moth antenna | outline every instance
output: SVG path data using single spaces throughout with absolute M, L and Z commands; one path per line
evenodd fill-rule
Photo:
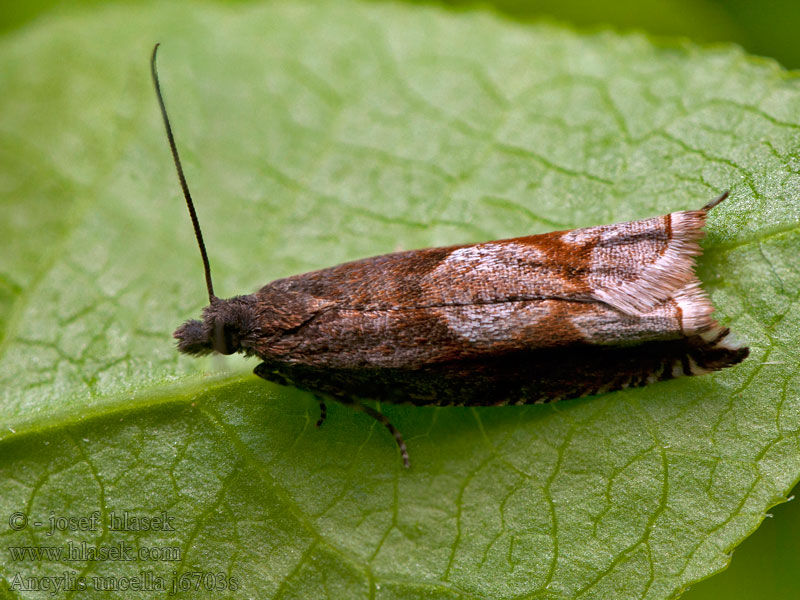
M 151 59 L 151 72 L 159 105 L 172 155 L 180 183 L 190 215 L 201 254 L 204 267 L 206 282 L 210 304 L 214 304 L 218 299 L 214 294 L 208 257 L 198 219 L 185 176 L 166 109 L 162 94 L 157 71 L 156 58 L 160 43 L 156 43 L 153 49 Z
M 723 201 L 729 196 L 730 190 L 726 190 L 719 196 L 710 202 L 705 205 L 701 210 L 708 211 L 715 207 Z

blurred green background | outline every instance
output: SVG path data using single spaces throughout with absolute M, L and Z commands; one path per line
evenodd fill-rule
M 800 29 L 800 0 L 773 0 L 758 2 L 742 0 L 611 0 L 604 2 L 585 0 L 499 0 L 476 3 L 459 0 L 441 0 L 445 4 L 459 10 L 475 7 L 486 8 L 522 21 L 548 18 L 584 28 L 609 26 L 619 30 L 641 30 L 660 37 L 681 37 L 704 43 L 738 43 L 750 53 L 775 59 L 788 69 L 800 69 L 800 45 L 797 41 L 797 33 Z M 800 511 L 791 502 L 772 509 L 774 517 L 765 521 L 755 534 L 738 547 L 728 570 L 695 586 L 682 597 L 686 600 L 757 598 L 800 598 Z M 91 9 L 103 0 L 29 0 L 25 2 L 6 2 L 0 12 L 0 33 L 7 35 L 42 18 L 58 18 L 59 14 Z
M 794 69 L 800 68 L 800 46 L 797 42 L 797 33 L 800 28 L 800 3 L 796 0 L 770 0 L 759 2 L 743 0 L 610 0 L 603 2 L 588 0 L 482 0 L 441 0 L 440 4 L 461 8 L 479 7 L 491 9 L 519 20 L 530 20 L 548 17 L 582 27 L 609 26 L 624 30 L 637 29 L 661 36 L 682 36 L 698 42 L 734 42 L 744 47 L 749 53 L 774 58 L 787 68 Z M 42 16 L 83 9 L 105 3 L 105 0 L 28 0 L 24 2 L 4 2 L 0 15 L 0 32 L 6 32 L 21 27 Z M 184 0 L 188 10 L 191 5 L 190 0 Z M 248 0 L 234 0 L 240 4 Z

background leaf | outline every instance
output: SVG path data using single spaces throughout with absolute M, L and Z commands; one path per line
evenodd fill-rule
M 439 0 L 438 3 L 455 9 L 479 7 L 499 12 L 518 20 L 554 18 L 583 27 L 612 26 L 616 28 L 640 30 L 663 36 L 680 36 L 703 42 L 736 42 L 752 53 L 775 58 L 788 68 L 800 68 L 800 47 L 795 42 L 796 32 L 800 26 L 800 4 L 793 0 L 766 0 L 756 3 L 745 0 L 651 0 L 644 2 L 629 0 L 523 0 Z M 28 0 L 24 2 L 10 3 L 0 15 L 0 31 L 14 28 L 31 21 L 43 13 L 59 14 L 73 12 L 77 6 L 92 7 L 102 4 L 103 0 Z M 127 4 L 150 4 L 154 0 L 125 0 Z M 254 0 L 230 0 L 226 3 L 248 4 Z M 184 10 L 191 10 L 192 2 L 183 1 Z M 412 2 L 431 3 L 426 0 L 408 0 Z
M 513 597 L 667 597 L 725 565 L 730 552 L 798 478 L 797 297 L 798 84 L 771 63 L 750 59 L 737 50 L 655 46 L 642 36 L 578 35 L 554 26 L 520 26 L 477 12 L 454 16 L 435 9 L 335 3 L 193 10 L 115 7 L 38 24 L 0 42 L 4 93 L 0 118 L 3 202 L 2 309 L 0 515 L 21 511 L 35 518 L 124 512 L 174 515 L 175 532 L 58 531 L 1 529 L 4 546 L 76 543 L 180 548 L 180 561 L 99 562 L 6 560 L 2 577 L 54 575 L 72 569 L 87 577 L 210 570 L 238 578 L 241 596 L 318 597 Z M 323 430 L 315 432 L 316 406 L 310 395 L 253 380 L 242 361 L 229 363 L 227 376 L 203 377 L 212 364 L 177 358 L 168 333 L 203 305 L 202 273 L 163 138 L 146 66 L 155 39 L 162 40 L 161 77 L 210 249 L 217 290 L 224 295 L 251 291 L 272 278 L 394 249 L 472 241 L 644 217 L 700 205 L 722 188 L 733 187 L 733 199 L 713 215 L 700 272 L 722 317 L 752 346 L 753 358 L 726 373 L 552 406 L 472 410 L 382 407 L 408 439 L 415 468 L 403 472 L 391 440 L 366 417 L 335 406 Z

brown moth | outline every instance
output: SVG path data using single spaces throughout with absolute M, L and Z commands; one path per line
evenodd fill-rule
M 664 379 L 709 373 L 741 362 L 750 352 L 729 340 L 729 331 L 712 318 L 713 307 L 693 271 L 708 211 L 728 197 L 727 191 L 698 210 L 676 212 L 643 220 L 480 243 L 391 253 L 274 281 L 252 294 L 223 299 L 214 296 L 207 255 L 162 98 L 156 70 L 156 45 L 150 63 L 170 146 L 201 250 L 210 302 L 199 320 L 188 320 L 174 332 L 180 352 L 192 355 L 242 353 L 262 360 L 254 371 L 260 378 L 314 392 L 321 405 L 320 426 L 326 415 L 325 398 L 357 407 L 385 425 L 396 438 L 405 467 L 410 465 L 402 436 L 380 412 L 359 403 L 358 398 L 436 406 L 462 405 L 477 406 L 550 402 L 650 384 Z

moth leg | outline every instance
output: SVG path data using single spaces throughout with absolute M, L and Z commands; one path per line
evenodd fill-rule
M 265 363 L 261 363 L 255 367 L 254 374 L 266 380 L 281 384 L 281 385 L 292 386 L 293 382 L 276 371 L 269 369 Z M 319 404 L 320 411 L 320 415 L 316 423 L 316 427 L 319 428 L 327 418 L 327 407 L 324 398 L 315 394 L 314 396 Z
M 316 427 L 319 428 L 323 423 L 326 419 L 327 415 L 327 407 L 324 398 L 319 396 L 315 395 L 315 398 L 318 402 L 320 411 L 320 415 L 316 423 Z
M 364 412 L 386 427 L 395 439 L 400 451 L 404 467 L 409 468 L 410 464 L 409 457 L 406 445 L 401 434 L 383 414 L 368 406 L 365 406 L 347 397 L 334 395 L 328 397 L 343 404 L 350 405 Z M 276 370 L 270 367 L 265 363 L 261 363 L 254 368 L 254 374 L 262 378 L 282 385 L 291 386 L 295 385 L 293 381 Z M 327 415 L 327 408 L 325 399 L 321 396 L 315 395 L 320 407 L 320 416 L 315 426 L 320 427 L 325 420 Z
M 292 381 L 277 371 L 268 367 L 266 363 L 259 363 L 254 369 L 254 374 L 259 377 L 271 382 L 286 386 L 292 386 L 294 385 Z
M 357 403 L 353 403 L 354 407 L 372 417 L 380 423 L 385 426 L 395 439 L 400 451 L 404 467 L 409 469 L 410 465 L 408 451 L 404 440 L 401 434 L 388 419 L 385 415 L 370 407 Z

